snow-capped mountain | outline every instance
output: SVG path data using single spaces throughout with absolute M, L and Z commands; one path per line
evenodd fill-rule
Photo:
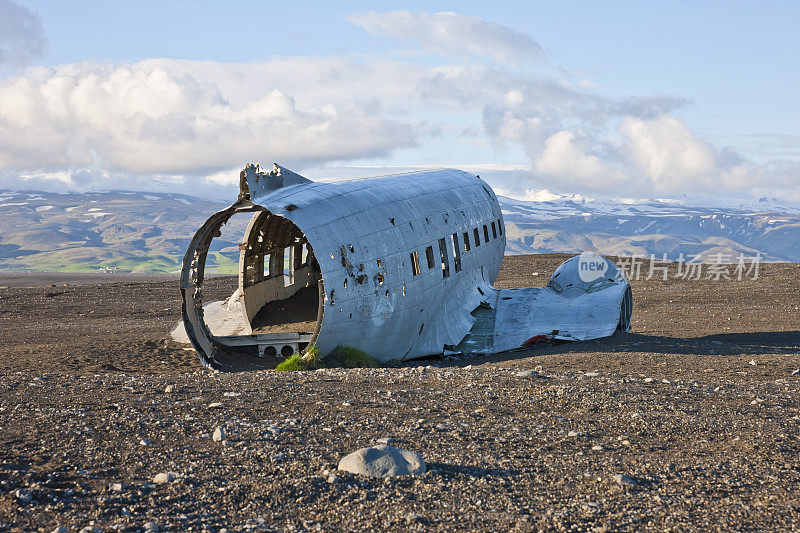
M 500 197 L 508 238 L 507 253 L 578 252 L 589 250 L 609 255 L 654 254 L 674 259 L 721 254 L 735 258 L 740 253 L 751 256 L 761 252 L 763 259 L 800 262 L 800 210 L 767 202 L 731 207 L 699 207 L 672 200 L 597 200 L 576 196 L 544 195 L 528 201 Z M 108 268 L 129 271 L 177 272 L 190 238 L 209 215 L 227 205 L 178 194 L 120 191 L 60 194 L 31 191 L 0 190 L 0 270 L 91 271 Z M 239 255 L 238 245 L 247 222 L 247 217 L 235 217 L 212 244 L 208 261 L 209 271 L 235 273 Z
M 707 259 L 718 254 L 735 259 L 740 254 L 751 256 L 760 253 L 765 260 L 800 261 L 800 209 L 790 206 L 780 206 L 770 201 L 726 207 L 703 207 L 676 200 L 595 200 L 572 196 L 555 197 L 550 195 L 546 200 L 528 201 L 500 198 L 507 230 L 508 244 L 507 253 L 575 252 L 589 250 L 608 255 L 654 255 L 674 260 L 687 259 L 697 256 Z

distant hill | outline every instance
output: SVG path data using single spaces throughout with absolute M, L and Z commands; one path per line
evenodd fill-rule
M 67 194 L 0 190 L 0 270 L 93 272 L 103 269 L 115 269 L 128 272 L 174 272 L 179 270 L 183 256 L 194 233 L 211 214 L 226 205 L 179 194 L 149 193 L 117 191 L 99 193 Z M 247 217 L 235 217 L 225 228 L 221 237 L 213 241 L 207 264 L 208 271 L 232 273 L 236 271 L 239 257 L 238 246 L 247 223 Z
M 227 205 L 178 194 L 119 191 L 63 194 L 0 190 L 0 270 L 87 272 L 110 269 L 128 272 L 177 272 L 191 237 L 209 215 Z M 565 196 L 534 202 L 500 198 L 507 230 L 508 254 L 555 252 L 575 253 L 586 250 L 612 255 L 666 253 L 671 260 L 698 254 L 707 257 L 719 253 L 730 255 L 761 253 L 764 259 L 800 262 L 800 212 L 778 211 L 771 205 L 724 208 L 691 207 L 672 202 L 581 202 Z M 238 247 L 248 220 L 243 216 L 234 218 L 223 230 L 223 235 L 213 241 L 207 264 L 208 272 L 236 273 L 239 254 Z
M 777 206 L 765 201 L 755 205 L 731 207 L 694 207 L 675 201 L 656 200 L 633 202 L 595 201 L 579 202 L 565 196 L 545 201 L 523 201 L 500 198 L 507 230 L 507 254 L 595 251 L 607 255 L 655 255 L 661 259 L 665 254 L 669 260 L 691 259 L 696 255 L 707 261 L 718 254 L 736 259 L 740 253 L 750 257 L 760 252 L 764 260 L 800 262 L 800 210 Z

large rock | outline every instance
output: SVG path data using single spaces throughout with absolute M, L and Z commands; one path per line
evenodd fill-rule
M 406 475 L 420 475 L 426 472 L 426 464 L 422 456 L 417 453 L 396 448 L 390 445 L 381 444 L 371 447 L 362 448 L 342 458 L 338 466 L 338 470 L 374 477 L 390 477 Z

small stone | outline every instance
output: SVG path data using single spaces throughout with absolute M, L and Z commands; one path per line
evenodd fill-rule
M 569 431 L 569 432 L 567 436 L 570 437 L 578 437 L 582 435 L 578 432 L 579 431 L 574 430 Z
M 753 359 L 752 358 L 749 362 L 749 364 L 753 366 L 757 366 L 757 364 L 755 360 Z
M 51 533 L 68 533 L 69 529 L 64 526 L 57 526 L 56 528 L 51 531 Z
M 405 515 L 405 519 L 406 523 L 410 524 L 417 523 L 421 522 L 423 518 L 421 514 L 411 512 Z
M 535 374 L 534 372 L 530 370 L 525 370 L 527 371 L 521 371 L 516 373 L 516 376 L 522 378 L 529 378 L 534 376 Z
M 113 483 L 109 485 L 109 490 L 113 492 L 121 492 L 123 489 L 123 485 L 120 483 Z
M 31 502 L 33 498 L 31 491 L 25 488 L 20 488 L 14 491 L 14 497 L 20 502 L 26 504 Z
M 172 473 L 163 472 L 158 474 L 153 478 L 153 482 L 157 484 L 164 484 L 172 481 L 175 479 L 175 475 Z
M 278 454 L 271 456 L 270 459 L 273 463 L 282 462 L 285 458 L 285 454 L 283 453 L 278 453 Z
M 624 474 L 613 474 L 612 478 L 618 485 L 626 487 L 631 487 L 639 485 L 634 479 Z
M 94 526 L 86 526 L 80 530 L 80 533 L 101 533 L 101 531 L 98 527 Z
M 241 393 L 237 392 L 227 392 L 223 393 L 224 398 L 225 397 L 236 397 L 241 396 Z
M 795 370 L 790 374 L 792 375 L 796 375 L 800 374 L 800 368 L 799 368 Z
M 393 442 L 393 439 L 390 437 L 382 437 L 380 438 L 379 438 L 375 441 L 379 444 L 383 444 L 387 445 Z
M 585 372 L 584 375 L 586 377 L 599 377 L 600 375 L 600 373 L 596 372 Z
M 208 405 L 209 410 L 210 409 L 216 409 L 224 407 L 222 406 L 224 405 L 220 402 L 214 402 Z
M 362 448 L 346 456 L 339 462 L 338 469 L 342 471 L 374 477 L 382 477 L 408 475 L 420 475 L 426 473 L 426 464 L 423 458 L 418 453 L 399 449 L 389 445 L 380 444 L 373 447 Z
M 214 432 L 212 436 L 213 441 L 216 442 L 220 442 L 224 440 L 225 440 L 226 434 L 225 430 L 221 427 L 217 427 Z
M 145 532 L 150 533 L 158 533 L 160 529 L 158 525 L 154 522 L 148 522 L 144 524 L 144 528 Z
M 327 483 L 332 484 L 337 482 L 339 477 L 334 474 L 330 474 L 327 479 Z
M 630 441 L 626 439 L 625 439 L 621 441 L 621 444 L 625 446 L 630 446 Z
M 171 393 L 173 393 L 175 390 L 175 386 L 174 384 L 170 384 L 165 387 L 164 392 L 168 394 Z
M 603 451 L 604 449 L 605 448 L 601 445 L 595 445 L 590 449 L 593 451 Z
M 651 383 L 653 380 L 653 378 L 648 377 L 643 380 L 645 384 L 646 383 Z

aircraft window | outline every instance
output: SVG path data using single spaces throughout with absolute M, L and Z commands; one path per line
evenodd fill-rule
M 270 270 L 271 254 L 268 253 L 263 255 L 263 278 L 266 279 L 270 277 Z
M 469 233 L 467 232 L 463 232 L 463 236 L 465 252 L 471 251 L 470 250 Z
M 294 282 L 294 263 L 293 259 L 294 249 L 292 246 L 284 248 L 283 259 L 284 257 L 283 274 L 284 286 L 286 287 L 291 286 Z
M 498 231 L 500 235 L 503 235 L 502 224 L 502 223 L 501 219 L 498 219 L 497 222 L 498 227 Z
M 480 246 L 480 241 L 479 232 L 478 228 L 475 228 L 473 231 L 475 245 L 476 247 Z
M 488 242 L 489 240 L 489 236 L 488 229 L 487 225 L 483 225 L 483 229 L 484 237 L 485 237 L 484 242 Z
M 429 269 L 434 268 L 435 264 L 435 261 L 433 249 L 430 245 L 429 247 L 426 248 L 426 255 L 428 267 Z
M 460 245 L 458 239 L 458 234 L 453 232 L 452 237 L 453 252 L 454 262 L 454 268 L 456 272 L 461 271 L 461 254 Z
M 494 240 L 495 239 L 497 238 L 497 233 L 495 223 L 493 220 L 491 223 L 491 227 Z
M 447 247 L 445 238 L 440 238 L 438 242 L 439 246 L 440 258 L 441 261 L 443 278 L 449 277 L 450 273 L 449 268 L 449 263 L 447 251 Z
M 415 251 L 410 254 L 411 265 L 412 267 L 412 275 L 415 276 L 420 274 L 420 269 L 419 262 L 418 253 L 419 252 Z

